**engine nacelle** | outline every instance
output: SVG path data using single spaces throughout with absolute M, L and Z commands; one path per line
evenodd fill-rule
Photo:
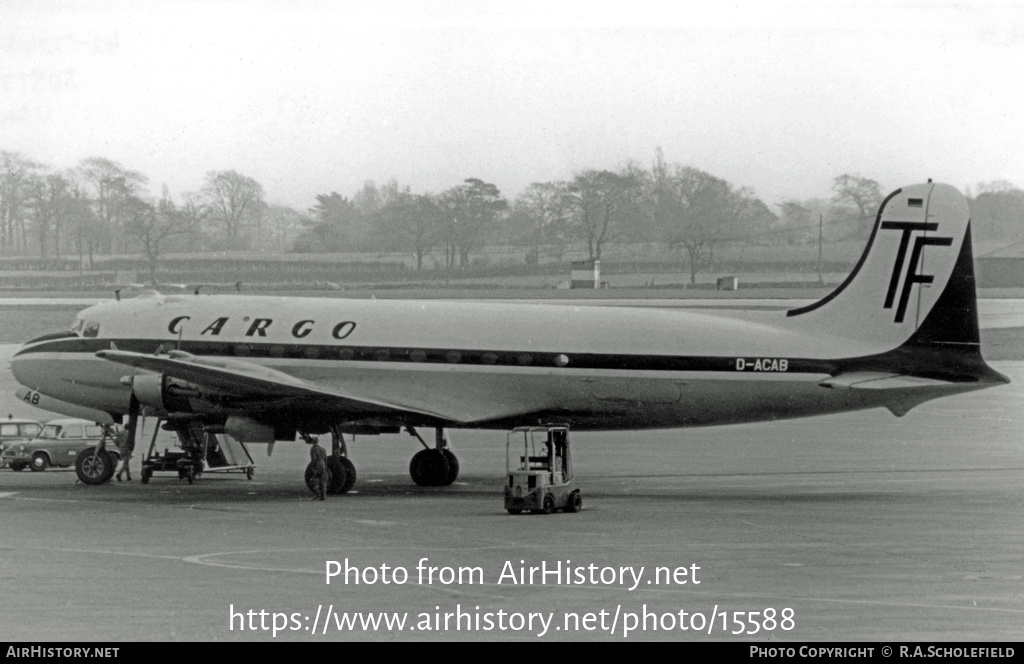
M 134 394 L 140 404 L 153 410 L 159 415 L 164 415 L 177 412 L 194 412 L 190 398 L 199 396 L 199 392 L 197 387 L 189 383 L 169 377 L 163 374 L 140 374 L 132 377 L 131 386 Z
M 272 443 L 276 440 L 274 427 L 243 416 L 229 416 L 224 425 L 224 433 L 243 443 Z

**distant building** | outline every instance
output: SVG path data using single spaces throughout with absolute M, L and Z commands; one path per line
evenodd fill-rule
M 593 289 L 600 288 L 600 260 L 587 260 L 585 261 L 576 261 L 572 262 L 572 270 L 571 275 L 570 288 L 575 289 Z
M 985 255 L 975 260 L 977 270 L 976 279 L 976 286 L 982 288 L 997 288 L 1024 287 L 1024 246 L 1018 245 L 1011 245 Z

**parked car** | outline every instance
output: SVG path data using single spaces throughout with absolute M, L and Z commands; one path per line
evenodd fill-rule
M 17 441 L 31 439 L 37 437 L 44 426 L 35 420 L 14 418 L 10 415 L 8 420 L 0 420 L 0 455 L 2 453 L 7 444 L 13 441 Z
M 50 467 L 63 467 L 74 466 L 79 453 L 98 444 L 103 436 L 103 427 L 87 420 L 75 419 L 55 419 L 46 424 L 37 436 L 28 440 L 9 443 L 0 458 L 0 463 L 9 466 L 12 470 L 19 471 L 29 467 L 34 471 L 42 471 Z M 120 458 L 112 435 L 107 442 L 106 451 L 113 456 L 115 463 Z M 119 427 L 113 427 L 112 432 L 120 431 Z

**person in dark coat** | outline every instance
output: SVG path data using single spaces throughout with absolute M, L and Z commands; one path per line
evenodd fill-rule
M 317 495 L 314 500 L 326 500 L 326 488 L 328 475 L 328 471 L 326 462 L 327 458 L 326 451 L 320 446 L 316 437 L 311 437 L 310 457 L 311 459 L 310 466 L 313 480 Z

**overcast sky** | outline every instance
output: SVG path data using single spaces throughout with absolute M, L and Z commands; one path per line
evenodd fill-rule
M 57 168 L 72 168 L 83 158 L 103 156 L 148 175 L 154 195 L 165 182 L 174 196 L 200 188 L 207 170 L 234 169 L 262 183 L 268 200 L 307 209 L 321 192 L 351 195 L 366 181 L 396 179 L 416 192 L 440 192 L 473 176 L 493 182 L 510 198 L 534 181 L 568 179 L 582 168 L 617 169 L 630 159 L 649 166 L 659 145 L 668 161 L 694 166 L 756 191 L 769 205 L 787 198 L 828 197 L 833 177 L 849 171 L 879 180 L 885 190 L 930 178 L 962 187 L 1001 178 L 1024 186 L 1024 8 L 1018 3 L 736 3 L 715 11 L 680 2 L 391 2 L 201 1 L 61 2 L 5 0 L 0 5 L 0 147 Z

